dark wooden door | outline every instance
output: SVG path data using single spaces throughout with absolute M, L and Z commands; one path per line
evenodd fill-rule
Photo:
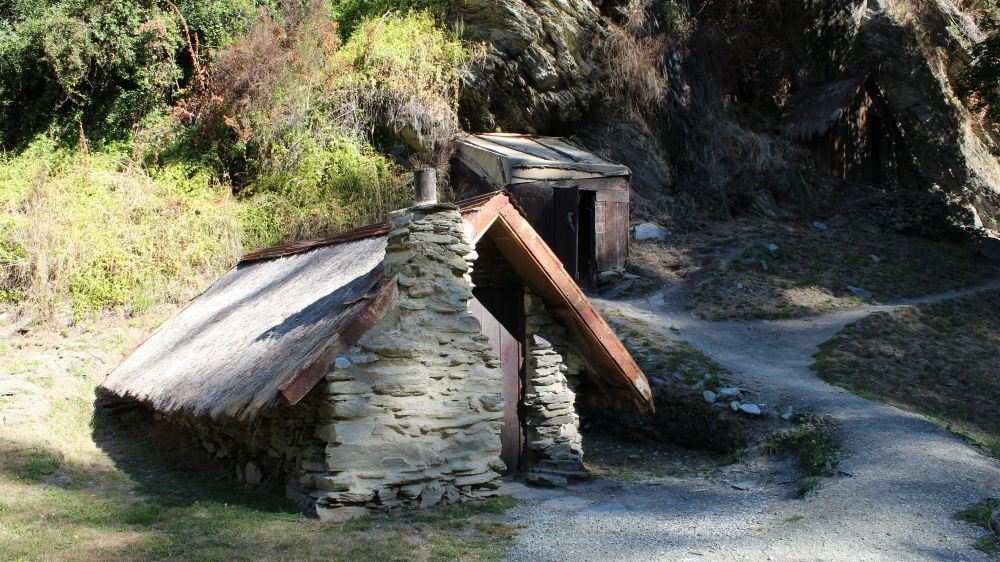
M 476 288 L 470 304 L 470 311 L 480 322 L 483 334 L 487 336 L 494 351 L 500 358 L 502 375 L 502 396 L 505 402 L 501 435 L 501 458 L 507 466 L 507 474 L 518 470 L 524 441 L 519 412 L 522 395 L 523 345 L 523 298 L 521 289 L 500 289 Z
M 553 227 L 554 239 L 554 245 L 553 250 L 562 262 L 566 270 L 574 279 L 578 279 L 579 228 L 580 210 L 580 192 L 577 186 L 558 188 L 554 190 L 554 223 Z

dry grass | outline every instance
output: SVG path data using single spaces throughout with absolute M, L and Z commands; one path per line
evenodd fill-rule
M 872 292 L 876 301 L 915 297 L 976 284 L 1000 275 L 1000 266 L 975 257 L 972 250 L 964 246 L 896 234 L 840 228 L 822 232 L 805 226 L 754 221 L 716 224 L 702 232 L 677 235 L 662 243 L 636 243 L 632 245 L 631 262 L 659 276 L 658 284 L 678 285 L 686 304 L 698 315 L 709 320 L 802 317 L 863 304 L 865 300 L 847 290 L 849 285 Z M 775 257 L 766 247 L 774 243 L 778 248 Z M 647 281 L 644 289 L 657 288 L 656 281 Z
M 0 310 L 0 375 L 16 378 L 51 377 L 54 383 L 33 401 L 51 404 L 47 414 L 26 424 L 0 427 L 0 559 L 5 560 L 404 560 L 498 560 L 511 544 L 517 528 L 498 518 L 514 501 L 505 498 L 425 512 L 328 524 L 301 515 L 279 497 L 212 478 L 218 473 L 195 471 L 187 459 L 170 456 L 171 443 L 137 430 L 127 431 L 94 418 L 93 391 L 100 378 L 145 334 L 156 318 L 137 318 L 130 323 L 90 321 L 62 332 L 32 332 L 25 336 L 9 334 L 7 310 Z
M 669 83 L 663 59 L 666 53 L 667 38 L 664 32 L 650 32 L 650 16 L 645 0 L 630 0 L 625 9 L 627 17 L 621 25 L 611 23 L 606 37 L 601 40 L 597 48 L 600 52 L 605 75 L 601 83 L 605 94 L 628 116 L 638 123 L 644 123 L 647 115 L 667 99 L 669 91 Z
M 823 379 L 864 395 L 919 412 L 982 444 L 996 457 L 1000 456 L 1000 390 L 997 374 L 1000 370 L 1000 290 L 935 304 L 875 314 L 844 329 L 838 336 L 821 346 L 813 368 Z

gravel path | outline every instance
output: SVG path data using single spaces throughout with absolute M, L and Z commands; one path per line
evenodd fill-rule
M 787 477 L 794 470 L 752 459 L 701 478 L 669 478 L 638 482 L 594 481 L 562 491 L 529 489 L 512 483 L 508 491 L 529 500 L 510 511 L 514 521 L 525 526 L 507 559 L 517 560 L 990 560 L 971 546 L 983 532 L 970 525 L 952 520 L 952 514 L 974 501 L 1000 494 L 1000 464 L 922 417 L 861 398 L 818 379 L 808 368 L 818 345 L 834 336 L 847 324 L 878 310 L 951 298 L 986 288 L 1000 288 L 1000 281 L 987 286 L 886 306 L 869 306 L 809 319 L 745 322 L 704 322 L 666 304 L 662 294 L 648 300 L 597 303 L 643 320 L 670 337 L 685 340 L 731 370 L 741 385 L 751 389 L 760 403 L 809 407 L 836 419 L 845 448 L 841 469 L 850 476 L 829 479 L 803 499 L 795 499 Z M 745 480 L 753 482 L 751 490 L 736 490 L 731 484 Z

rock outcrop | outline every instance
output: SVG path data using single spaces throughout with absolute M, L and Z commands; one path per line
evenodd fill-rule
M 460 112 L 463 128 L 481 132 L 498 130 L 537 133 L 556 133 L 580 121 L 596 99 L 597 93 L 594 81 L 596 72 L 591 53 L 594 43 L 603 33 L 601 13 L 589 0 L 457 0 L 456 14 L 463 24 L 466 38 L 486 43 L 488 51 L 463 84 Z
M 900 188 L 941 192 L 979 214 L 969 220 L 1000 229 L 1000 168 L 990 136 L 976 124 L 951 87 L 957 71 L 969 61 L 969 47 L 984 36 L 971 17 L 950 0 L 842 0 L 785 5 L 762 3 L 739 9 L 720 4 L 683 17 L 680 27 L 667 19 L 654 2 L 646 2 L 647 24 L 629 32 L 647 36 L 665 35 L 663 56 L 657 59 L 669 82 L 669 98 L 640 117 L 641 124 L 603 96 L 601 85 L 608 72 L 599 43 L 620 27 L 630 4 L 622 1 L 551 0 L 458 0 L 455 9 L 469 39 L 485 42 L 489 52 L 466 78 L 460 104 L 461 123 L 467 130 L 525 132 L 572 136 L 587 147 L 632 167 L 641 214 L 668 218 L 675 213 L 727 215 L 768 207 L 777 216 L 776 206 L 805 210 L 830 192 L 801 155 L 771 134 L 790 93 L 804 87 L 854 73 L 875 72 L 893 112 L 895 127 L 902 131 L 916 174 Z

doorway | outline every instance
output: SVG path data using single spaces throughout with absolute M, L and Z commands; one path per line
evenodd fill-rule
M 554 189 L 553 250 L 562 262 L 565 269 L 574 279 L 583 284 L 593 286 L 596 279 L 595 263 L 596 259 L 596 191 L 580 189 L 576 186 L 558 188 Z
M 469 302 L 469 311 L 480 322 L 482 334 L 487 336 L 494 353 L 499 357 L 502 374 L 502 395 L 504 402 L 501 435 L 501 458 L 507 466 L 506 474 L 517 472 L 521 464 L 521 455 L 524 444 L 524 433 L 521 423 L 521 412 L 523 400 L 524 372 L 524 333 L 523 288 L 506 288 L 475 287 L 472 298 Z

